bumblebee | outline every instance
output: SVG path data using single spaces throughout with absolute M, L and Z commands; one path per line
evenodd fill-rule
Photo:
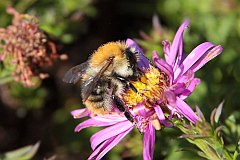
M 114 105 L 122 112 L 124 112 L 124 114 L 129 121 L 134 122 L 134 120 L 127 108 L 121 100 L 120 98 L 123 92 L 130 89 L 137 93 L 136 89 L 131 83 L 131 81 L 135 81 L 141 76 L 141 72 L 137 65 L 138 59 L 138 52 L 134 48 L 130 47 L 124 42 L 110 42 L 101 46 L 91 55 L 87 61 L 70 69 L 64 76 L 63 81 L 67 83 L 72 83 L 74 84 L 80 81 L 81 91 L 81 95 L 83 102 L 90 111 L 95 114 L 108 114 L 112 112 Z

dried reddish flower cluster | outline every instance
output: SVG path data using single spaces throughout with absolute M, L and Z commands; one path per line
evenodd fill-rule
M 33 16 L 26 14 L 21 14 L 17 12 L 13 7 L 7 8 L 7 13 L 13 15 L 12 24 L 6 28 L 0 28 L 0 61 L 4 61 L 9 55 L 10 62 L 16 66 L 13 76 L 16 81 L 21 82 L 27 87 L 33 86 L 35 84 L 31 80 L 32 76 L 37 76 L 42 79 L 48 77 L 48 74 L 38 71 L 43 67 L 52 65 L 53 60 L 61 58 L 57 53 L 55 44 L 47 39 L 47 37 L 44 33 L 39 27 L 37 18 Z

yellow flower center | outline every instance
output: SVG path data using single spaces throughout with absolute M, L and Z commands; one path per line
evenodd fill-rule
M 137 90 L 139 92 L 137 93 L 130 89 L 124 93 L 122 97 L 124 102 L 125 102 L 128 107 L 131 108 L 135 106 L 140 103 L 141 103 L 147 107 L 150 107 L 158 101 L 162 99 L 164 99 L 163 94 L 164 90 L 168 87 L 169 83 L 168 76 L 157 68 L 152 66 L 151 65 L 139 79 L 140 80 L 131 82 Z

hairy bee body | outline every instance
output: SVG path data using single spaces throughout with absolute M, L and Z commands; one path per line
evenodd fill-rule
M 113 104 L 111 94 L 110 95 L 111 90 L 109 85 L 109 81 L 110 81 L 107 77 L 103 77 L 99 82 L 98 80 L 98 84 L 96 87 L 91 93 L 84 103 L 88 109 L 94 113 L 99 114 L 105 114 L 111 111 L 112 109 Z M 83 87 L 82 88 L 82 93 L 83 95 L 83 90 L 88 89 Z M 84 97 L 84 95 L 81 96 Z M 84 86 L 84 83 L 83 84 Z
M 113 97 L 120 97 L 123 92 L 128 89 L 135 88 L 128 81 L 135 80 L 140 76 L 140 72 L 137 66 L 137 54 L 133 48 L 128 47 L 125 43 L 121 42 L 110 42 L 98 48 L 91 56 L 88 61 L 73 68 L 68 71 L 64 76 L 63 81 L 70 83 L 75 83 L 80 80 L 81 82 L 81 94 L 83 102 L 90 111 L 97 114 L 105 114 L 111 112 L 115 103 Z

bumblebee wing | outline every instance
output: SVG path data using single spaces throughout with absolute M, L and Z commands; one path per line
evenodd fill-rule
M 83 83 L 82 84 L 82 88 L 81 92 L 83 93 L 81 93 L 83 102 L 85 102 L 88 98 L 94 89 L 97 85 L 96 78 L 94 77 L 90 77 L 88 80 Z
M 85 62 L 83 63 L 71 68 L 71 69 L 66 72 L 62 80 L 66 83 L 73 83 L 73 84 L 77 83 L 80 79 L 83 73 L 85 73 L 86 69 L 88 65 L 88 62 Z
M 113 62 L 113 58 L 109 58 L 104 65 L 96 75 L 97 76 L 91 77 L 86 81 L 86 82 L 82 84 L 82 96 L 83 102 L 87 100 L 90 95 L 96 87 L 98 83 L 99 80 L 103 74 L 108 68 L 112 63 Z

